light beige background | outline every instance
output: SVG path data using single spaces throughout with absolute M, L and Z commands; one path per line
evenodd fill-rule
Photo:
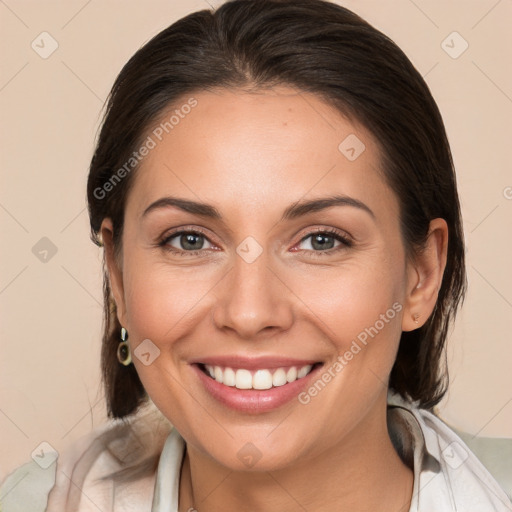
M 0 388 L 0 478 L 28 459 L 43 440 L 60 450 L 105 421 L 104 403 L 99 385 L 99 356 L 102 308 L 100 251 L 89 239 L 85 194 L 87 169 L 104 99 L 123 64 L 143 43 L 184 14 L 209 7 L 207 0 L 143 1 L 40 1 L 0 0 L 1 36 L 0 106 L 1 110 L 0 211 L 1 241 L 0 304 L 1 317 Z M 449 342 L 450 391 L 442 407 L 443 418 L 473 434 L 512 437 L 511 321 L 512 317 L 512 175 L 510 164 L 512 105 L 512 75 L 510 69 L 512 2 L 508 0 L 437 0 L 399 0 L 395 1 L 339 0 L 394 39 L 425 77 L 445 119 L 457 170 L 468 248 L 469 295 Z M 58 49 L 45 60 L 31 48 L 31 42 L 46 30 L 58 43 Z M 441 45 L 454 30 L 470 45 L 456 60 L 449 56 Z M 56 254 L 43 263 L 31 250 L 42 237 L 48 237 L 57 248 Z M 451 37 L 444 44 L 461 50 L 462 40 Z M 222 3 L 208 0 L 213 7 Z

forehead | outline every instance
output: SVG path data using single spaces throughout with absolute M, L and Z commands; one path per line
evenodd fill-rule
M 196 93 L 180 99 L 148 129 L 146 136 L 150 138 L 152 148 L 141 161 L 127 206 L 141 213 L 147 205 L 168 193 L 206 202 L 217 205 L 219 209 L 243 206 L 245 211 L 257 212 L 264 208 L 271 209 L 279 202 L 288 203 L 307 197 L 336 193 L 354 196 L 360 200 L 375 203 L 387 198 L 389 207 L 393 207 L 393 194 L 384 181 L 380 166 L 380 151 L 374 137 L 362 125 L 348 119 L 317 96 L 283 86 L 269 90 L 250 93 L 237 90 L 222 90 Z

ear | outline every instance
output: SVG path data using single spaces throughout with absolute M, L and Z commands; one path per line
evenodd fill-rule
M 402 331 L 412 331 L 424 325 L 434 310 L 446 265 L 448 241 L 448 227 L 445 219 L 437 218 L 430 222 L 428 237 L 424 249 L 419 251 L 408 265 L 408 274 L 404 313 L 402 319 Z
M 101 238 L 103 243 L 105 253 L 105 257 L 111 290 L 116 304 L 118 319 L 122 326 L 126 326 L 126 307 L 124 297 L 124 292 L 122 268 L 115 255 L 114 250 L 113 237 L 114 231 L 112 221 L 110 218 L 105 218 L 102 223 L 100 229 Z

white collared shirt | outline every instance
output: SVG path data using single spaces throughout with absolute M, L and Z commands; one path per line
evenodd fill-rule
M 105 512 L 178 512 L 180 470 L 185 450 L 185 442 L 181 436 L 160 414 L 159 418 L 149 415 L 139 425 L 116 422 L 98 429 L 75 445 L 74 449 L 45 472 L 30 462 L 9 475 L 0 488 L 0 512 L 85 512 L 101 510 Z M 461 439 L 435 415 L 391 392 L 388 395 L 388 424 L 393 441 L 399 451 L 406 452 L 408 445 L 413 458 L 414 474 L 413 496 L 409 512 L 497 512 L 512 511 L 512 504 L 506 493 Z M 132 469 L 150 454 L 154 456 L 153 469 L 141 471 L 128 483 L 120 483 L 112 474 L 121 470 Z M 51 488 L 47 507 L 46 501 Z

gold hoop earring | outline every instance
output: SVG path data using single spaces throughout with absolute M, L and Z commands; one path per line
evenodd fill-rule
M 121 333 L 121 341 L 118 346 L 117 352 L 117 356 L 118 360 L 122 365 L 127 366 L 131 364 L 132 362 L 130 349 L 127 341 L 128 335 L 126 329 L 122 326 Z

